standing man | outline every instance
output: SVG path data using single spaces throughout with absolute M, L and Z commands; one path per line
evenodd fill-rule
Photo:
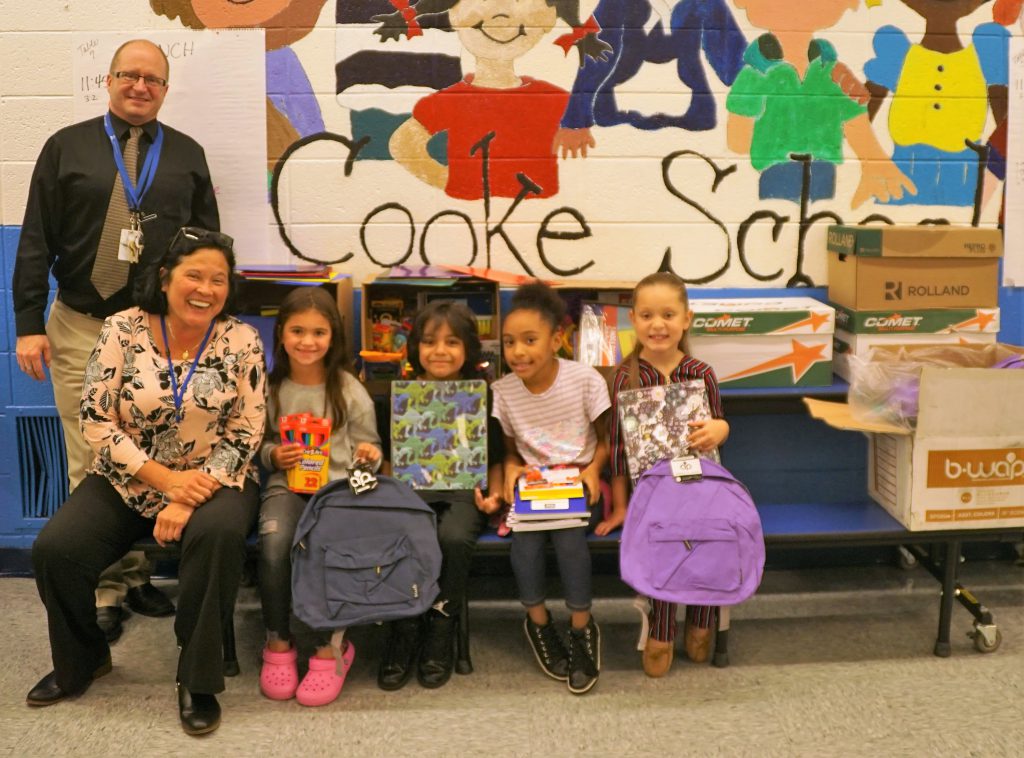
M 79 428 L 79 407 L 85 369 L 105 317 L 135 304 L 133 283 L 164 253 L 177 229 L 186 225 L 219 230 L 217 203 L 204 152 L 192 138 L 156 121 L 168 89 L 169 63 L 161 48 L 148 40 L 132 40 L 121 45 L 113 56 L 106 82 L 109 95 L 109 113 L 61 129 L 47 140 L 34 169 L 16 259 L 12 286 L 17 334 L 16 355 L 20 369 L 38 382 L 45 380 L 45 367 L 50 369 L 56 405 L 62 421 L 67 453 L 70 490 L 74 490 L 91 466 L 93 455 Z M 97 621 L 111 643 L 122 634 L 123 600 L 137 613 L 156 617 L 174 614 L 174 605 L 149 582 L 149 567 L 142 552 L 131 552 L 102 574 L 96 593 Z M 57 297 L 43 326 L 51 272 L 58 283 Z

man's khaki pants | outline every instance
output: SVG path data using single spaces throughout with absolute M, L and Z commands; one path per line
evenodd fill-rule
M 80 407 L 85 370 L 104 321 L 77 312 L 55 299 L 45 328 L 51 349 L 50 375 L 54 391 L 55 404 L 62 424 L 67 454 L 69 491 L 73 491 L 84 478 L 93 458 L 93 452 L 80 431 Z M 142 551 L 132 551 L 103 571 L 96 592 L 96 606 L 121 606 L 129 588 L 142 585 L 149 581 L 150 568 Z

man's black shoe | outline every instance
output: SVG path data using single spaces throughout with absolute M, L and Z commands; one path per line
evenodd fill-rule
M 97 669 L 85 684 L 74 692 L 66 692 L 57 684 L 55 672 L 52 671 L 44 677 L 31 689 L 26 698 L 27 705 L 34 707 L 41 707 L 55 704 L 67 698 L 78 696 L 85 692 L 94 680 L 110 672 L 112 667 L 110 658 L 107 658 Z
M 175 607 L 168 597 L 151 583 L 148 582 L 140 586 L 129 588 L 126 595 L 126 603 L 134 612 L 151 617 L 163 617 L 175 614 Z
M 124 610 L 119 606 L 101 606 L 96 608 L 97 623 L 104 634 L 107 642 L 111 644 L 117 641 L 122 634 L 123 630 L 122 621 L 125 615 Z
M 195 736 L 209 733 L 217 729 L 220 725 L 221 711 L 219 704 L 215 696 L 211 694 L 191 693 L 184 685 L 177 683 L 177 690 L 180 720 L 183 728 L 187 734 Z

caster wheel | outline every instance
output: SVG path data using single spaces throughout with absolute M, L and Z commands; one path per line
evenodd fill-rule
M 982 653 L 990 653 L 994 652 L 1000 647 L 1002 640 L 1002 636 L 1001 631 L 997 629 L 994 637 L 990 643 L 982 633 L 974 633 L 974 644 L 976 649 Z
M 918 560 L 915 554 L 905 547 L 900 546 L 897 551 L 897 559 L 899 568 L 903 570 L 910 570 L 916 568 L 918 564 Z

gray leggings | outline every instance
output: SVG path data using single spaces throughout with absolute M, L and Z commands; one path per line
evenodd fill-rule
M 600 522 L 603 509 L 599 501 L 594 507 L 590 527 L 528 532 L 512 532 L 511 563 L 517 583 L 521 603 L 527 607 L 539 605 L 546 601 L 546 545 L 549 537 L 554 548 L 566 606 L 571 611 L 585 611 L 590 609 L 592 598 L 591 575 L 591 558 L 587 541 L 587 534 L 590 528 Z

